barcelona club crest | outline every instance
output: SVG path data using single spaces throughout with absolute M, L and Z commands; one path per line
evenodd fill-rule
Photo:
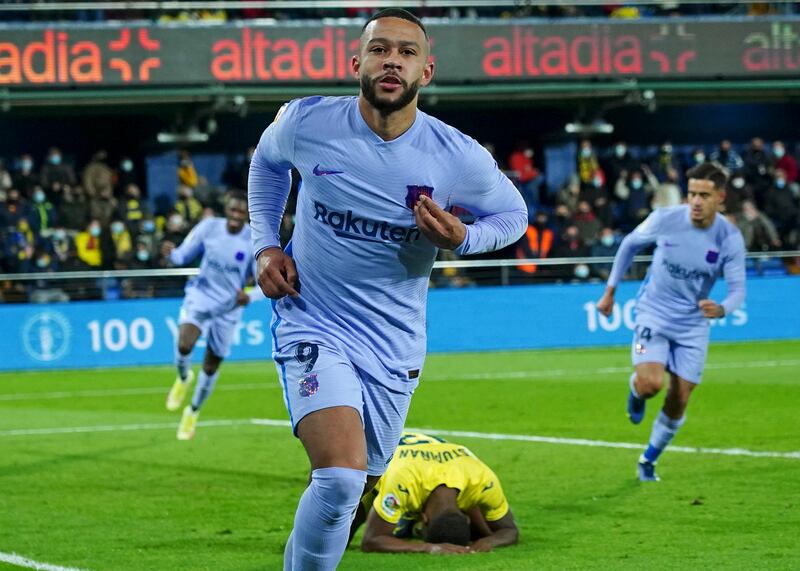
M 719 252 L 717 251 L 712 250 L 708 250 L 706 256 L 706 260 L 707 262 L 712 264 L 717 262 L 719 256 Z
M 407 185 L 408 192 L 406 198 L 406 206 L 412 211 L 422 195 L 432 198 L 433 187 L 421 185 Z

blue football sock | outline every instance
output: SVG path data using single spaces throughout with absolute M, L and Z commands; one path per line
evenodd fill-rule
M 209 376 L 202 368 L 199 374 L 197 385 L 194 392 L 191 404 L 193 410 L 197 411 L 210 395 L 213 390 L 219 375 L 218 371 Z
M 363 491 L 367 475 L 365 471 L 339 467 L 332 467 L 313 470 L 311 483 L 306 489 L 300 500 L 295 517 L 291 549 L 287 546 L 286 554 L 291 551 L 292 560 L 291 567 L 283 566 L 294 571 L 331 571 L 335 570 L 345 550 L 349 536 L 350 526 Z
M 654 464 L 662 452 L 670 443 L 676 434 L 680 427 L 684 424 L 686 417 L 684 416 L 677 420 L 669 418 L 662 410 L 655 420 L 651 434 L 649 444 L 642 456 L 643 459 Z

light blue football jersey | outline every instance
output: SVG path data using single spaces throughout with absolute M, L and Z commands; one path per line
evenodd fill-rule
M 688 204 L 657 209 L 624 239 L 617 253 L 608 282 L 609 286 L 616 287 L 631 263 L 636 252 L 646 245 L 656 244 L 654 258 L 637 296 L 637 313 L 644 313 L 666 324 L 690 327 L 708 324 L 697 304 L 700 300 L 706 299 L 719 276 L 724 276 L 727 287 L 727 296 L 721 303 L 727 316 L 743 303 L 745 295 L 745 246 L 740 230 L 719 213 L 708 228 L 698 228 L 692 223 Z
M 404 391 L 416 384 L 415 378 L 423 364 L 426 341 L 425 313 L 428 282 L 437 249 L 417 228 L 412 208 L 422 193 L 430 196 L 441 208 L 463 207 L 477 217 L 476 223 L 468 226 L 466 241 L 456 250 L 460 255 L 496 250 L 516 241 L 527 227 L 526 204 L 510 180 L 501 172 L 488 152 L 470 137 L 419 110 L 412 126 L 395 140 L 384 141 L 364 122 L 355 97 L 312 97 L 289 102 L 263 134 L 251 164 L 249 183 L 249 204 L 255 254 L 268 247 L 279 246 L 279 227 L 290 185 L 289 168 L 297 168 L 303 180 L 298 196 L 295 231 L 287 249 L 297 266 L 301 299 L 284 298 L 274 303 L 273 328 L 275 349 L 299 342 L 328 342 L 340 349 L 356 365 L 387 384 Z
M 255 266 L 252 258 L 251 229 L 247 223 L 236 235 L 228 232 L 226 219 L 215 217 L 203 219 L 194 227 L 180 246 L 171 252 L 170 261 L 176 265 L 183 266 L 202 256 L 198 275 L 187 282 L 185 292 L 199 298 L 204 298 L 204 305 L 211 314 L 223 313 L 236 308 L 237 290 L 243 290 L 249 279 L 255 272 Z

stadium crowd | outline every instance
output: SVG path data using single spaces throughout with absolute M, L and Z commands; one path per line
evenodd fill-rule
M 800 3 L 791 2 L 684 3 L 673 1 L 665 1 L 657 4 L 617 3 L 583 5 L 570 3 L 542 5 L 519 3 L 515 6 L 463 7 L 440 8 L 427 6 L 415 8 L 415 13 L 422 18 L 476 19 L 481 18 L 598 18 L 633 19 L 655 17 L 696 16 L 747 16 L 751 17 L 800 14 Z M 93 9 L 65 10 L 51 9 L 39 11 L 30 9 L 31 0 L 11 0 L 4 3 L 8 6 L 8 11 L 0 12 L 0 22 L 42 22 L 65 21 L 97 22 L 138 20 L 163 23 L 182 22 L 223 23 L 229 21 L 268 19 L 282 21 L 313 20 L 327 18 L 340 18 L 363 19 L 370 17 L 378 8 L 361 7 L 343 8 L 272 9 L 266 8 L 146 10 L 142 9 Z M 11 9 L 14 4 L 21 5 L 19 10 Z
M 495 157 L 521 191 L 529 210 L 529 225 L 523 238 L 501 255 L 520 258 L 576 258 L 614 255 L 622 237 L 658 207 L 680 204 L 686 193 L 685 169 L 707 160 L 717 160 L 732 172 L 725 202 L 725 212 L 743 232 L 748 251 L 796 249 L 800 238 L 800 190 L 797 158 L 782 140 L 767 144 L 756 136 L 738 152 L 727 139 L 712 148 L 697 146 L 686 155 L 665 141 L 651 155 L 622 141 L 600 148 L 588 140 L 580 141 L 572 175 L 561 188 L 548 188 L 531 145 L 521 140 L 507 158 Z M 47 273 L 83 270 L 137 270 L 168 267 L 162 248 L 164 241 L 179 245 L 194 225 L 204 217 L 222 214 L 222 196 L 227 189 L 246 189 L 250 150 L 241 158 L 231 160 L 220 186 L 212 185 L 198 175 L 188 151 L 182 151 L 175 166 L 175 201 L 165 204 L 148 202 L 142 176 L 129 156 L 120 153 L 112 162 L 107 152 L 99 149 L 86 165 L 72 165 L 59 148 L 51 148 L 40 164 L 28 153 L 0 163 L 0 273 Z M 134 278 L 97 285 L 92 279 L 77 290 L 72 283 L 67 294 L 54 280 L 0 283 L 0 296 L 4 301 L 47 300 L 88 297 L 148 297 L 156 294 L 153 280 Z M 527 281 L 606 278 L 611 264 L 543 266 L 521 263 L 516 267 L 517 277 Z M 472 283 L 467 275 L 451 270 L 435 278 L 432 285 L 464 286 Z M 183 278 L 157 282 L 158 293 L 180 295 Z M 294 208 L 290 200 L 282 227 L 284 243 L 292 235 Z

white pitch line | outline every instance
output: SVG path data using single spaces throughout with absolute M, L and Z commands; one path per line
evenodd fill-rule
M 632 367 L 607 367 L 592 369 L 561 369 L 497 372 L 450 375 L 440 375 L 424 376 L 422 382 L 472 381 L 489 380 L 517 380 L 571 376 L 605 375 L 630 372 Z M 163 393 L 165 389 L 161 387 L 141 387 L 139 388 L 83 390 L 73 391 L 61 391 L 37 393 L 20 393 L 0 394 L 0 401 L 51 400 L 79 397 L 85 398 L 125 396 Z M 721 363 L 711 363 L 706 365 L 706 370 L 721 370 L 751 368 L 768 368 L 800 366 L 800 360 L 767 360 L 761 361 Z M 279 383 L 275 380 L 271 382 L 221 385 L 214 390 L 223 391 L 272 390 L 281 388 Z
M 15 553 L 8 553 L 0 552 L 0 561 L 16 566 L 32 569 L 39 571 L 87 571 L 72 567 L 66 567 L 35 561 L 21 556 Z
M 615 442 L 596 440 L 511 434 L 444 430 L 421 428 L 417 429 L 407 428 L 411 431 L 417 431 L 434 435 L 474 438 L 479 439 L 517 441 L 595 447 L 633 449 L 641 450 L 644 446 L 640 443 Z M 678 446 L 669 446 L 669 451 L 676 452 L 699 454 L 711 454 L 737 456 L 796 459 L 800 459 L 800 451 L 786 452 L 762 451 L 755 451 L 739 448 L 732 448 L 728 449 Z
M 142 387 L 138 388 L 82 390 L 76 391 L 61 391 L 37 393 L 13 393 L 0 395 L 0 401 L 41 400 L 49 400 L 79 397 L 98 397 L 123 396 L 166 393 L 166 389 L 162 387 Z M 239 391 L 269 389 L 279 389 L 280 386 L 277 381 L 273 383 L 258 383 L 223 385 L 217 387 L 216 390 L 229 391 Z
M 442 430 L 429 428 L 409 428 L 408 430 L 438 435 L 503 441 L 516 441 L 607 448 L 640 449 L 644 446 L 640 443 L 632 443 L 573 438 L 467 431 Z M 108 425 L 59 428 L 23 429 L 0 431 L 0 437 L 65 434 L 102 432 L 175 429 L 175 423 L 154 423 L 150 424 Z M 756 451 L 740 448 L 716 448 L 669 446 L 671 451 L 686 453 L 769 458 L 800 459 L 800 451 L 785 452 L 767 451 Z M 202 427 L 217 427 L 251 425 L 281 427 L 290 427 L 291 423 L 287 420 L 275 419 L 256 419 L 237 419 L 202 421 L 197 424 Z
M 16 429 L 0 431 L 0 437 L 6 436 L 10 437 L 23 436 L 49 435 L 83 433 L 151 430 L 168 429 L 175 429 L 177 423 L 173 422 L 171 423 L 158 423 L 115 425 L 104 425 L 73 427 L 62 427 L 27 429 Z M 230 419 L 228 420 L 219 420 L 199 421 L 198 426 L 205 426 L 209 427 L 218 426 L 231 426 L 248 425 L 252 424 L 251 419 Z

